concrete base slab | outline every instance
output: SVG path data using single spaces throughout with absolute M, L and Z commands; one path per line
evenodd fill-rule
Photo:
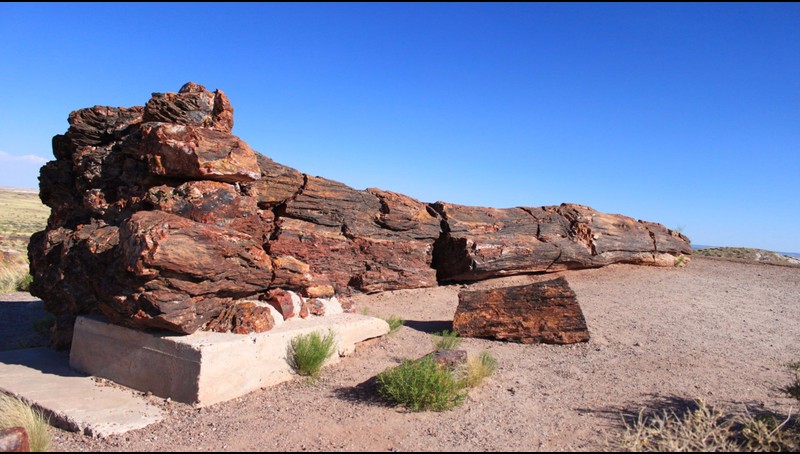
M 67 355 L 45 348 L 28 349 L 0 352 L 0 390 L 42 410 L 50 419 L 50 424 L 98 438 L 142 428 L 163 419 L 162 411 L 132 391 L 101 385 L 90 377 L 70 369 Z
M 332 363 L 353 352 L 357 343 L 386 334 L 389 330 L 388 324 L 381 319 L 355 314 L 339 314 L 331 316 L 291 319 L 265 333 L 243 335 L 227 333 L 199 332 L 186 336 L 163 332 L 146 332 L 113 325 L 98 317 L 79 317 L 76 322 L 70 359 L 70 364 L 74 369 L 111 380 L 129 387 L 177 401 L 205 406 L 235 398 L 256 390 L 292 379 L 294 375 L 287 361 L 287 350 L 293 337 L 317 331 L 325 333 L 330 330 L 336 334 L 338 355 L 333 355 L 326 364 Z

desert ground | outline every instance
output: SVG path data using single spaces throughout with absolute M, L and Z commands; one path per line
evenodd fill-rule
M 594 450 L 606 448 L 623 430 L 623 419 L 635 417 L 642 408 L 679 411 L 698 398 L 730 411 L 769 409 L 785 415 L 798 410 L 779 391 L 790 379 L 785 363 L 800 360 L 800 267 L 779 266 L 696 257 L 685 268 L 658 268 L 624 265 L 563 273 L 579 298 L 591 335 L 590 342 L 571 346 L 514 344 L 480 339 L 465 339 L 461 347 L 474 354 L 486 349 L 499 360 L 498 370 L 453 411 L 415 413 L 386 404 L 376 397 L 372 377 L 405 359 L 421 357 L 432 350 L 431 333 L 450 327 L 460 289 L 519 285 L 553 276 L 518 276 L 471 284 L 363 295 L 354 298 L 359 309 L 378 316 L 400 315 L 407 324 L 385 338 L 361 345 L 353 356 L 325 369 L 316 384 L 302 378 L 203 409 L 149 396 L 150 402 L 165 409 L 169 415 L 163 422 L 123 435 L 98 440 L 54 428 L 53 451 L 123 451 L 235 451 L 370 450 L 379 451 Z M 2 311 L 28 309 L 22 316 L 37 317 L 34 307 L 9 294 Z

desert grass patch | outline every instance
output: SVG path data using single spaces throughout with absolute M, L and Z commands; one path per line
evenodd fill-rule
M 633 424 L 625 423 L 625 431 L 619 440 L 610 446 L 612 450 L 636 452 L 769 452 L 796 451 L 800 446 L 796 423 L 791 426 L 791 415 L 784 420 L 774 415 L 731 415 L 709 406 L 702 400 L 695 400 L 695 408 L 680 416 L 673 412 L 664 411 L 660 414 L 645 416 L 644 410 L 640 411 L 638 418 Z
M 319 332 L 314 332 L 304 335 L 299 335 L 292 339 L 289 346 L 288 358 L 291 367 L 300 375 L 309 377 L 313 379 L 317 378 L 325 361 L 333 355 L 336 345 L 336 339 L 334 331 L 330 331 L 324 335 Z
M 461 344 L 462 340 L 455 331 L 445 330 L 439 333 L 433 333 L 433 338 L 434 346 L 436 350 L 453 350 L 458 348 Z
M 32 278 L 29 273 L 28 265 L 26 262 L 16 263 L 9 263 L 8 262 L 0 264 L 0 292 L 26 291 L 29 289 Z
M 464 370 L 464 383 L 466 387 L 473 388 L 479 386 L 482 382 L 496 371 L 497 367 L 497 360 L 488 351 L 482 351 L 477 357 L 471 358 L 467 361 Z
M 403 405 L 414 411 L 430 410 L 435 411 L 446 411 L 460 404 L 466 396 L 466 391 L 461 380 L 456 377 L 454 373 L 437 363 L 433 357 L 429 356 L 419 360 L 406 360 L 398 366 L 386 370 L 377 376 L 377 388 L 380 395 L 391 402 Z
M 32 408 L 16 398 L 0 393 L 0 429 L 5 429 L 13 427 L 23 427 L 28 435 L 30 448 L 31 452 L 43 452 L 49 449 L 51 438 L 48 421 L 40 412 Z
M 382 319 L 388 323 L 390 329 L 390 333 L 395 331 L 401 327 L 405 325 L 405 320 L 397 315 L 392 315 L 388 317 Z
M 800 452 L 800 429 L 795 418 L 790 415 L 786 418 L 770 413 L 754 415 L 747 414 L 739 417 L 733 427 L 735 437 L 739 439 L 742 446 L 742 451 L 755 452 Z

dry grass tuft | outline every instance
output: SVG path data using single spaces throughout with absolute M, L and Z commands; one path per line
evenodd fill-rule
M 697 408 L 688 412 L 681 417 L 672 412 L 664 412 L 660 415 L 646 416 L 642 410 L 637 420 L 631 426 L 626 422 L 626 430 L 619 441 L 612 446 L 612 450 L 639 452 L 643 451 L 674 452 L 769 452 L 797 451 L 800 446 L 800 437 L 796 425 L 790 426 L 791 416 L 782 421 L 773 415 L 765 415 L 753 416 L 749 414 L 732 416 L 708 406 L 703 400 L 696 400 Z
M 51 438 L 48 421 L 39 411 L 33 409 L 21 401 L 13 397 L 0 393 L 0 429 L 4 429 L 12 427 L 23 427 L 28 435 L 31 452 L 43 452 L 49 449 Z
M 475 358 L 470 358 L 465 366 L 464 377 L 464 382 L 467 387 L 472 388 L 479 386 L 483 381 L 486 378 L 492 375 L 497 368 L 497 360 L 488 351 L 483 351 Z
M 31 276 L 30 276 L 27 262 L 7 262 L 3 263 L 0 263 L 0 292 L 27 291 L 32 280 Z

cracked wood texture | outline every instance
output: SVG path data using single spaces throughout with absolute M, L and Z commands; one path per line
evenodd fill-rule
M 459 293 L 459 302 L 454 318 L 453 327 L 459 336 L 486 338 L 529 344 L 535 343 L 566 344 L 589 341 L 589 334 L 586 323 L 575 294 L 563 276 L 559 278 L 529 285 L 478 291 L 463 291 Z
M 100 311 L 119 324 L 140 328 L 160 328 L 186 334 L 200 328 L 248 332 L 272 327 L 269 313 L 249 303 L 268 300 L 273 289 L 293 290 L 308 298 L 327 298 L 331 295 L 436 286 L 439 282 L 464 282 L 513 274 L 547 272 L 620 263 L 673 266 L 679 256 L 692 253 L 687 238 L 660 225 L 596 211 L 578 204 L 500 209 L 422 202 L 404 195 L 378 189 L 357 190 L 335 181 L 305 174 L 260 155 L 232 133 L 234 111 L 226 95 L 189 82 L 176 93 L 157 93 L 142 107 L 94 107 L 71 112 L 67 133 L 53 137 L 54 158 L 40 170 L 40 199 L 52 209 L 47 228 L 33 236 L 28 249 L 33 277 L 32 293 L 44 299 L 46 308 L 57 316 L 54 346 L 68 347 L 75 316 Z

